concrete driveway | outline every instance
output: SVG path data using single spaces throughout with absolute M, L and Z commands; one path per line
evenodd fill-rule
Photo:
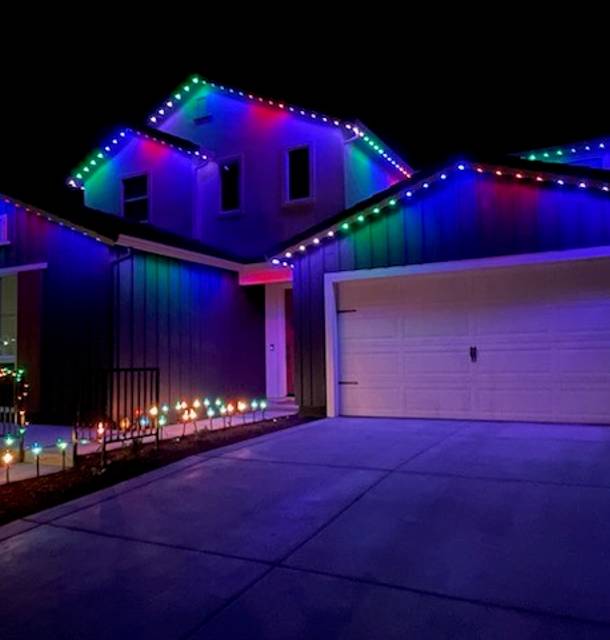
M 174 465 L 0 529 L 0 603 L 2 640 L 17 638 L 241 639 L 422 638 L 605 638 L 610 637 L 610 429 L 597 427 L 374 419 L 328 419 L 187 459 Z

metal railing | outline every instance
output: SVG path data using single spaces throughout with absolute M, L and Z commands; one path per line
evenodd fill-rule
M 95 372 L 84 383 L 81 390 L 78 415 L 73 432 L 74 461 L 76 464 L 79 444 L 96 441 L 100 443 L 103 463 L 104 463 L 107 444 L 137 440 L 149 436 L 155 436 L 158 440 L 158 431 L 156 422 L 150 419 L 148 411 L 150 407 L 159 403 L 160 383 L 159 368 L 119 368 Z

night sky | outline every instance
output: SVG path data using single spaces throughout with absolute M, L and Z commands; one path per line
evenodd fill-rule
M 157 19 L 156 34 L 143 28 L 132 32 L 123 25 L 98 25 L 99 33 L 74 30 L 63 37 L 45 30 L 29 33 L 27 57 L 12 42 L 0 41 L 1 99 L 0 190 L 40 206 L 59 207 L 67 190 L 63 185 L 68 172 L 120 124 L 142 125 L 152 109 L 194 72 L 216 82 L 344 118 L 359 118 L 416 168 L 467 152 L 502 153 L 592 137 L 610 132 L 610 99 L 606 85 L 608 52 L 603 42 L 589 33 L 585 49 L 572 33 L 546 37 L 512 33 L 504 38 L 486 31 L 486 43 L 459 31 L 451 40 L 435 32 L 418 45 L 406 30 L 399 37 L 385 38 L 370 24 L 370 38 L 357 31 L 369 31 L 368 22 L 355 29 L 348 19 L 344 27 L 307 33 L 304 38 L 288 32 L 280 42 L 249 31 L 249 39 L 226 33 L 219 22 L 216 40 L 164 32 L 163 20 Z

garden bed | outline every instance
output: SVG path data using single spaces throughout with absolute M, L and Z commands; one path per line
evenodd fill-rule
M 312 420 L 294 415 L 212 431 L 203 431 L 183 437 L 161 440 L 158 450 L 155 443 L 132 445 L 106 452 L 106 466 L 101 468 L 101 458 L 98 452 L 79 457 L 78 465 L 65 471 L 0 486 L 0 526 L 11 521 L 89 494 L 172 463 L 186 457 L 299 425 Z

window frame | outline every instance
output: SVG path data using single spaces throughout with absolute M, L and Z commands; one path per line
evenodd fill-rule
M 309 142 L 291 146 L 284 150 L 283 175 L 283 205 L 289 207 L 294 206 L 305 205 L 313 203 L 316 199 L 315 180 L 316 175 L 315 168 L 315 154 L 314 145 Z M 309 153 L 309 195 L 301 198 L 291 199 L 290 196 L 290 153 L 300 149 L 307 149 Z
M 148 171 L 140 171 L 121 175 L 121 216 L 127 221 L 141 224 L 150 222 L 152 206 L 151 208 L 152 201 L 151 176 Z M 125 214 L 125 205 L 126 201 L 125 194 L 125 180 L 139 177 L 146 177 L 146 196 L 142 196 L 134 198 L 129 198 L 126 202 L 135 202 L 143 200 L 147 200 L 147 215 L 145 220 L 135 220 L 128 218 Z
M 218 191 L 218 209 L 220 217 L 239 215 L 243 213 L 244 205 L 244 196 L 245 192 L 244 185 L 244 159 L 243 154 L 235 154 L 218 159 L 218 170 L 219 174 Z M 238 186 L 238 193 L 239 207 L 232 209 L 223 209 L 222 168 L 223 164 L 237 162 L 239 167 Z

